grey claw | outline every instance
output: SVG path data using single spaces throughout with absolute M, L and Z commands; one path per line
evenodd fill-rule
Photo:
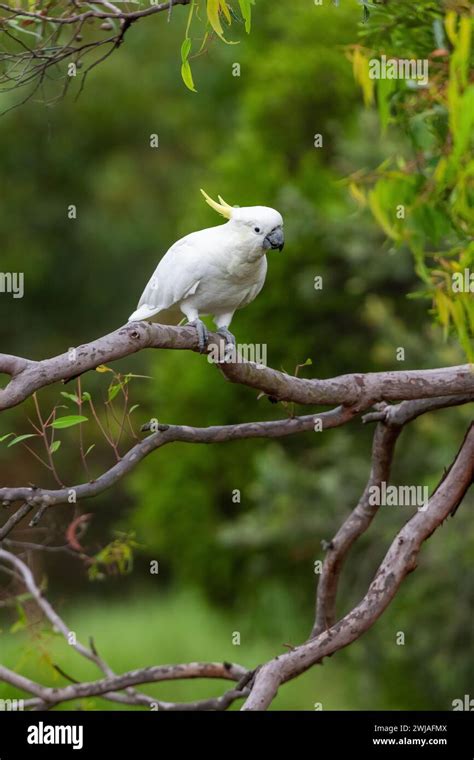
M 225 338 L 226 344 L 230 344 L 234 346 L 236 345 L 236 341 L 235 337 L 227 328 L 223 327 L 222 327 L 217 330 L 217 334 Z
M 199 319 L 197 319 L 190 323 L 196 328 L 198 336 L 198 341 L 199 349 L 200 353 L 205 353 L 207 349 L 209 333 L 207 328 L 203 321 Z

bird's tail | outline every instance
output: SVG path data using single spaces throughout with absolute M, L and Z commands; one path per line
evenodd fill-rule
M 178 307 L 174 305 L 166 309 L 154 306 L 143 304 L 134 312 L 129 317 L 129 322 L 142 321 L 142 320 L 156 322 L 167 325 L 177 325 L 183 318 L 183 314 Z
M 148 320 L 152 317 L 157 314 L 157 309 L 146 305 L 142 305 L 128 317 L 129 322 L 137 321 Z

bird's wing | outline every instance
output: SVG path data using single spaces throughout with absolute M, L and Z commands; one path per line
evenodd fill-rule
M 199 246 L 196 246 L 195 236 L 199 233 L 192 233 L 174 244 L 161 260 L 146 287 L 141 297 L 136 311 L 129 317 L 129 321 L 137 321 L 143 319 L 147 319 L 160 312 L 168 309 L 196 291 L 203 273 L 204 261 L 200 254 Z

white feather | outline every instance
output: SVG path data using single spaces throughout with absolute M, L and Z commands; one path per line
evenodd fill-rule
M 162 258 L 141 297 L 136 311 L 129 317 L 129 321 L 151 320 L 167 323 L 178 323 L 184 314 L 190 320 L 209 314 L 213 315 L 218 326 L 228 327 L 235 311 L 251 302 L 263 287 L 267 269 L 267 264 L 263 242 L 265 235 L 283 224 L 281 217 L 275 210 L 264 207 L 234 208 L 232 218 L 227 223 L 190 234 L 175 243 Z M 260 229 L 258 235 L 254 228 Z

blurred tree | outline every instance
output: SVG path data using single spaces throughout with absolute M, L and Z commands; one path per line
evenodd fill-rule
M 157 14 L 165 15 L 170 22 L 177 6 L 189 6 L 185 34 L 180 50 L 181 58 L 181 79 L 188 89 L 195 92 L 190 60 L 206 52 L 208 46 L 216 37 L 226 44 L 238 44 L 225 38 L 228 27 L 241 25 L 250 33 L 254 0 L 238 0 L 240 16 L 227 0 L 169 0 L 162 2 L 142 3 L 138 0 L 120 0 L 116 5 L 109 1 L 72 3 L 62 0 L 45 1 L 39 0 L 28 1 L 15 4 L 3 3 L 0 9 L 0 27 L 3 33 L 0 51 L 0 93 L 14 93 L 26 90 L 26 95 L 7 109 L 22 105 L 39 92 L 46 101 L 53 102 L 67 93 L 73 83 L 78 82 L 78 94 L 82 92 L 89 73 L 122 46 L 131 27 L 149 20 Z M 198 39 L 191 36 L 197 30 Z
M 382 130 L 391 125 L 407 134 L 411 150 L 386 161 L 372 173 L 357 172 L 354 176 L 353 192 L 359 202 L 367 204 L 386 235 L 398 246 L 407 245 L 413 254 L 417 273 L 423 283 L 423 290 L 417 294 L 430 298 L 437 319 L 447 333 L 452 328 L 469 360 L 473 360 L 474 312 L 474 279 L 471 275 L 474 263 L 474 157 L 474 85 L 472 81 L 472 65 L 474 61 L 472 5 L 464 2 L 444 2 L 412 3 L 409 9 L 394 2 L 375 8 L 361 38 L 365 47 L 356 44 L 352 49 L 354 72 L 370 104 L 376 96 Z M 371 71 L 372 62 L 383 58 L 394 69 L 392 77 L 373 77 Z M 401 62 L 423 64 L 423 72 L 409 77 L 396 75 Z

